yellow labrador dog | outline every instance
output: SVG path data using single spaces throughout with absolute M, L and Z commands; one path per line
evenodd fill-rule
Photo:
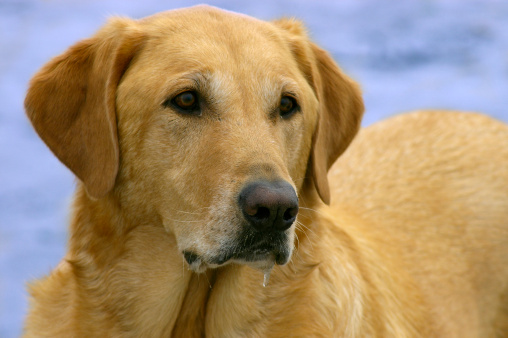
M 327 53 L 309 41 L 301 24 L 293 20 L 268 22 L 204 6 L 161 13 L 141 20 L 113 19 L 91 38 L 81 41 L 43 67 L 32 79 L 25 103 L 28 116 L 39 135 L 63 163 L 79 178 L 73 207 L 68 254 L 49 276 L 33 284 L 31 309 L 26 322 L 26 336 L 65 337 L 311 337 L 485 337 L 508 336 L 508 127 L 487 117 L 465 113 L 419 112 L 391 119 L 363 130 L 337 163 L 359 129 L 363 108 L 359 87 L 341 71 Z

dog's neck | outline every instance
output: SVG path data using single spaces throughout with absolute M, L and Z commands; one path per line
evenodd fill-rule
M 138 334 L 188 336 L 203 335 L 206 325 L 211 327 L 224 325 L 205 318 L 211 307 L 220 312 L 221 307 L 233 306 L 224 299 L 215 299 L 214 294 L 217 288 L 236 288 L 236 297 L 245 292 L 238 284 L 238 280 L 251 280 L 249 287 L 252 294 L 254 287 L 263 292 L 263 273 L 245 266 L 231 265 L 201 274 L 192 273 L 177 249 L 175 237 L 164 230 L 161 224 L 153 224 L 155 221 L 134 224 L 115 197 L 111 196 L 100 200 L 91 199 L 82 187 L 78 187 L 75 197 L 70 234 L 69 250 L 66 257 L 71 275 L 72 287 L 76 289 L 77 299 L 69 300 L 82 306 L 80 317 L 87 314 L 86 307 L 94 306 L 95 317 L 98 309 L 102 309 L 104 318 L 120 318 L 115 327 L 103 327 L 97 325 L 98 317 L 81 320 L 82 332 L 89 333 L 92 328 L 106 332 L 134 332 Z M 242 309 L 238 300 L 231 300 L 234 304 L 236 313 L 233 317 L 244 319 L 257 316 L 251 308 Z M 316 236 L 318 229 L 313 229 L 314 233 L 300 234 L 298 245 L 306 243 L 310 236 Z M 305 251 L 297 248 L 300 261 Z M 301 268 L 293 261 L 291 269 L 297 270 Z M 209 299 L 213 301 L 215 305 L 210 306 Z M 297 274 L 292 271 L 291 279 Z
M 67 301 L 74 304 L 67 309 L 78 313 L 62 314 L 62 318 L 79 318 L 79 323 L 73 323 L 72 327 L 79 327 L 83 335 L 93 336 L 98 333 L 124 334 L 128 332 L 134 336 L 202 336 L 206 334 L 221 336 L 229 333 L 242 334 L 241 327 L 257 327 L 261 336 L 267 330 L 265 316 L 271 316 L 269 322 L 277 323 L 277 312 L 285 322 L 289 318 L 293 326 L 298 327 L 304 322 L 308 322 L 313 310 L 308 304 L 294 301 L 300 299 L 313 299 L 313 306 L 320 306 L 320 302 L 328 302 L 327 297 L 341 297 L 327 292 L 338 292 L 331 289 L 324 292 L 323 286 L 328 283 L 318 270 L 327 269 L 322 259 L 327 253 L 320 250 L 318 238 L 329 240 L 338 240 L 337 245 L 344 245 L 343 258 L 338 258 L 335 264 L 357 258 L 351 256 L 347 248 L 354 245 L 348 235 L 335 227 L 332 233 L 326 219 L 312 202 L 302 206 L 298 218 L 296 247 L 291 262 L 284 266 L 275 266 L 267 288 L 263 287 L 263 273 L 247 266 L 231 264 L 199 275 L 190 271 L 177 247 L 175 237 L 164 230 L 162 225 L 149 222 L 133 224 L 114 197 L 98 201 L 89 198 L 82 188 L 78 188 L 71 229 L 69 252 L 66 258 L 68 287 L 75 290 L 75 296 Z M 340 281 L 333 281 L 349 293 L 341 301 L 345 311 L 363 311 L 368 309 L 368 303 L 359 308 L 354 304 L 365 302 L 362 298 L 362 291 L 354 281 L 362 273 L 353 265 L 347 265 L 341 270 Z M 312 316 L 315 325 L 333 322 L 345 328 L 352 326 L 337 319 L 323 318 L 317 313 Z M 291 297 L 280 297 L 291 290 Z

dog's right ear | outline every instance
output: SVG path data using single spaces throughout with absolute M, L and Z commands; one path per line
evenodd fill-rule
M 135 29 L 135 23 L 127 19 L 113 19 L 93 37 L 80 42 L 70 48 L 63 54 L 51 60 L 32 78 L 25 101 L 26 112 L 32 124 L 39 135 L 52 151 L 84 184 L 89 195 L 96 198 L 103 196 L 113 188 L 119 165 L 119 151 L 116 120 L 116 89 L 124 72 L 145 39 L 142 33 Z

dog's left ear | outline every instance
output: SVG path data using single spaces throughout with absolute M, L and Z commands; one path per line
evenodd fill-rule
M 314 54 L 318 74 L 314 75 L 315 87 L 319 102 L 319 119 L 317 128 L 315 132 L 310 160 L 310 169 L 314 183 L 321 198 L 326 204 L 330 204 L 330 194 L 327 176 L 327 172 L 336 160 L 347 148 L 359 130 L 364 110 L 364 106 L 359 86 L 342 72 L 327 52 L 311 43 L 312 50 Z
M 287 37 L 290 48 L 302 71 L 313 89 L 319 102 L 318 123 L 313 136 L 313 142 L 309 161 L 307 177 L 311 177 L 318 193 L 323 202 L 330 204 L 330 194 L 327 176 L 328 171 L 335 161 L 347 148 L 359 130 L 364 110 L 364 106 L 359 86 L 351 79 L 342 72 L 328 53 L 307 39 L 305 30 L 300 22 L 292 19 L 281 19 L 274 24 L 289 33 Z

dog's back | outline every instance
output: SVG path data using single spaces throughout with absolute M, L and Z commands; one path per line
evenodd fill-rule
M 347 152 L 339 159 L 329 173 L 332 195 L 332 203 L 352 210 L 366 221 L 353 225 L 352 232 L 372 239 L 380 252 L 384 252 L 391 262 L 409 273 L 431 312 L 432 320 L 442 336 L 451 337 L 477 336 L 482 337 L 495 335 L 491 327 L 496 327 L 498 336 L 508 335 L 508 126 L 487 117 L 469 113 L 418 112 L 393 118 L 362 130 Z

